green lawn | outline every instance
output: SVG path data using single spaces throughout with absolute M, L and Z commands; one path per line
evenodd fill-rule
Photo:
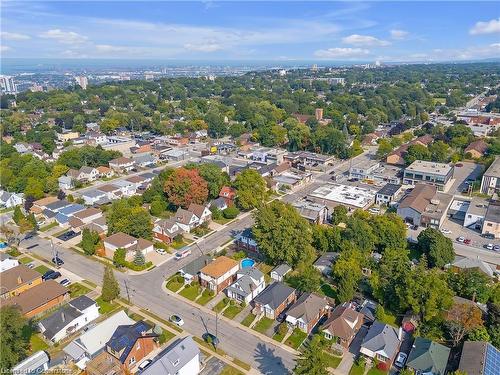
M 233 220 L 234 219 L 230 219 L 223 218 L 219 219 L 214 219 L 213 221 L 221 225 L 224 225 Z
M 250 313 L 242 320 L 241 324 L 247 327 L 249 327 L 254 320 L 256 316 L 254 314 Z
M 34 333 L 30 338 L 30 349 L 31 353 L 34 353 L 41 350 L 46 350 L 49 346 L 42 338 L 40 335 Z
M 176 336 L 171 332 L 165 329 L 164 328 L 159 338 L 159 343 L 162 344 L 163 344 L 171 340 L 171 339 Z
M 221 312 L 226 306 L 227 305 L 225 301 L 223 299 L 216 304 L 212 310 L 216 312 Z
M 242 368 L 247 370 L 248 372 L 251 368 L 251 366 L 245 362 L 242 361 L 237 358 L 234 358 L 232 362 Z
M 144 320 L 144 317 L 142 315 L 135 313 L 133 313 L 128 316 L 135 321 L 139 321 Z
M 223 313 L 224 316 L 230 319 L 232 319 L 240 313 L 243 309 L 240 305 L 236 304 L 238 305 L 230 305 Z
M 160 322 L 181 333 L 183 330 L 179 327 L 171 322 L 167 320 L 162 318 L 155 314 L 149 311 L 142 309 L 139 310 L 148 317 L 148 315 L 154 318 Z
M 173 292 L 177 292 L 184 284 L 184 282 L 180 282 L 176 279 L 180 276 L 174 276 L 167 282 L 166 287 Z
M 51 269 L 44 265 L 41 265 L 36 267 L 33 269 L 43 275 L 44 274 L 48 271 L 51 270 Z
M 207 289 L 205 289 L 202 293 L 200 297 L 196 300 L 196 304 L 197 303 L 204 306 L 205 305 L 211 300 L 215 297 L 215 294 L 209 290 Z
M 115 302 L 107 302 L 103 301 L 101 296 L 97 298 L 96 301 L 99 307 L 99 311 L 102 315 L 103 314 L 109 313 L 117 309 L 120 306 Z
M 292 333 L 287 339 L 285 342 L 285 344 L 295 349 L 299 348 L 299 347 L 306 338 L 307 334 L 297 328 L 295 328 Z
M 274 320 L 267 318 L 268 317 L 263 317 L 257 322 L 253 328 L 255 330 L 263 334 L 271 327 L 274 321 Z
M 328 362 L 328 367 L 335 368 L 337 368 L 340 363 L 342 359 L 341 357 L 330 355 L 332 354 L 324 353 L 324 355 Z
M 350 370 L 349 375 L 363 375 L 365 367 L 364 366 L 364 365 L 361 366 L 354 363 Z
M 176 241 L 172 242 L 171 246 L 175 249 L 177 250 L 185 246 L 187 246 L 187 241 L 186 243 L 183 239 L 183 241 Z
M 26 257 L 23 257 L 17 260 L 22 264 L 27 264 L 33 261 L 33 259 L 29 257 L 25 256 Z
M 285 336 L 286 335 L 282 335 L 278 332 L 273 335 L 273 339 L 279 342 L 282 342 Z
M 46 225 L 39 228 L 39 231 L 44 232 L 45 232 L 58 225 L 58 223 L 57 222 L 53 222 L 51 223 Z
M 192 301 L 194 301 L 199 294 L 200 290 L 200 287 L 197 285 L 193 285 L 195 286 L 187 286 L 180 292 L 178 293 L 182 296 L 191 300 Z
M 79 283 L 73 283 L 68 287 L 70 291 L 70 294 L 71 298 L 75 298 L 88 293 L 92 290 L 89 288 Z
M 220 372 L 220 375 L 243 375 L 243 373 L 235 368 L 229 365 L 226 365 L 222 370 L 222 372 Z
M 377 369 L 375 366 L 368 370 L 367 375 L 385 375 L 389 372 Z

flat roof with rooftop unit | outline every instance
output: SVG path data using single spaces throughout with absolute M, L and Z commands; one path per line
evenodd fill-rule
M 314 201 L 318 203 L 322 203 L 330 207 L 334 207 L 340 204 L 354 208 L 366 208 L 374 202 L 375 195 L 375 191 L 370 189 L 338 184 L 326 184 L 313 191 L 309 196 Z

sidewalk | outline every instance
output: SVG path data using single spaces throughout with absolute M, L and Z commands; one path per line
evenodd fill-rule
M 227 318 L 220 314 L 219 315 L 219 319 L 235 327 L 245 331 L 255 336 L 262 341 L 266 342 L 273 345 L 278 346 L 282 349 L 287 351 L 295 355 L 299 355 L 298 351 L 286 345 L 279 343 L 275 340 L 248 327 L 246 327 L 239 323 Z M 196 308 L 205 312 L 215 317 L 217 314 L 213 311 L 204 306 L 199 305 L 192 301 L 168 290 L 164 283 L 162 287 L 163 292 L 176 298 L 180 299 L 185 302 Z

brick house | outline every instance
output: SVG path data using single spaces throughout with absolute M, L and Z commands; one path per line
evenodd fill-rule
M 178 235 L 182 233 L 182 231 L 177 223 L 172 219 L 162 219 L 155 222 L 153 228 L 153 237 L 161 241 L 166 244 L 169 244 L 173 242 L 174 238 Z
M 344 303 L 344 304 L 337 306 L 332 312 L 329 317 L 320 329 L 326 339 L 335 341 L 338 344 L 347 349 L 363 324 L 363 314 L 357 311 L 348 303 Z
M 269 285 L 264 291 L 254 298 L 254 307 L 253 311 L 255 315 L 264 315 L 264 316 L 275 320 L 285 309 L 296 301 L 296 290 L 289 286 L 280 282 L 276 282 Z
M 41 274 L 35 271 L 22 264 L 11 268 L 1 273 L 1 293 L 0 298 L 5 299 L 21 294 L 21 293 L 42 283 L 42 279 Z
M 239 269 L 239 262 L 225 256 L 220 256 L 212 262 L 201 269 L 199 277 L 200 283 L 203 287 L 207 288 L 217 293 L 226 288 L 236 280 L 236 275 Z
M 228 206 L 232 205 L 236 196 L 236 191 L 234 188 L 227 186 L 223 186 L 219 194 L 219 197 L 221 197 L 225 199 Z
M 110 339 L 106 344 L 106 351 L 120 361 L 125 371 L 129 371 L 145 357 L 151 353 L 157 346 L 155 340 L 159 335 L 152 333 L 152 327 L 144 321 L 139 321 L 132 325 L 122 325 L 118 326 Z

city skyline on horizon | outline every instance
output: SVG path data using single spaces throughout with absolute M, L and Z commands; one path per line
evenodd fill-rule
M 91 2 L 31 2 L 5 1 L 2 5 L 1 53 L 4 58 L 161 59 L 169 60 L 242 61 L 346 61 L 431 62 L 494 59 L 500 57 L 500 11 L 494 2 L 403 2 L 314 2 L 310 3 L 287 1 L 265 2 L 161 2 L 152 1 L 134 2 L 129 1 Z

